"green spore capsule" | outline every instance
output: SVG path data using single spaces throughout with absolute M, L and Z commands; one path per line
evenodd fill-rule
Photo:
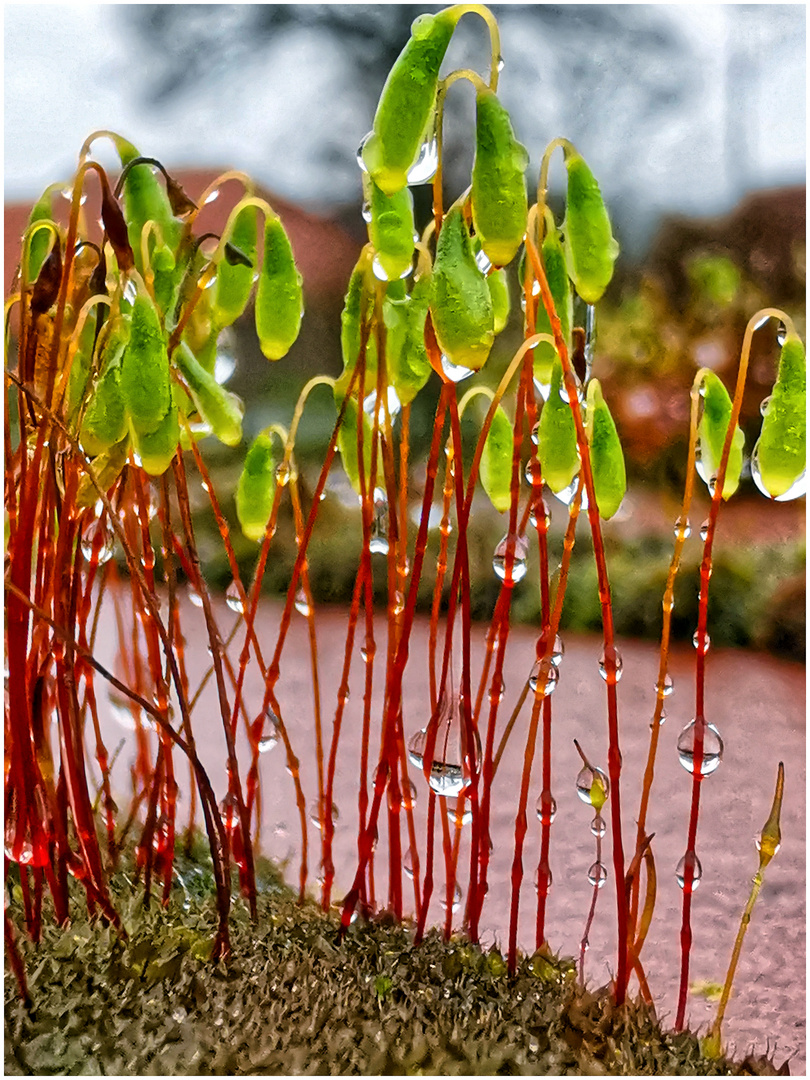
M 359 357 L 361 342 L 361 329 L 363 322 L 369 318 L 373 299 L 366 287 L 368 277 L 367 270 L 371 257 L 368 247 L 361 256 L 351 276 L 341 317 L 341 350 L 345 369 L 335 385 L 335 398 L 339 403 L 344 397 Z M 367 392 L 376 384 L 377 370 L 377 354 L 375 334 L 369 333 L 366 347 L 364 384 Z
M 386 356 L 389 380 L 393 386 L 402 405 L 410 404 L 428 380 L 432 369 L 424 342 L 424 330 L 430 292 L 430 278 L 426 274 L 416 282 L 410 297 L 399 300 L 390 298 L 390 290 L 383 304 L 383 315 L 387 332 L 386 343 Z
M 514 258 L 525 236 L 528 210 L 525 174 L 529 161 L 528 152 L 515 138 L 508 113 L 492 90 L 478 90 L 476 101 L 476 149 L 472 173 L 471 206 L 476 235 L 480 237 L 484 253 L 496 267 L 505 266 Z
M 117 480 L 127 462 L 130 448 L 130 439 L 128 434 L 122 441 L 99 454 L 92 461 L 93 471 L 101 489 L 108 494 L 113 485 Z M 99 497 L 98 492 L 89 475 L 85 474 L 80 477 L 77 495 L 77 505 L 82 508 L 95 505 Z
M 260 433 L 252 443 L 247 453 L 236 491 L 236 511 L 245 538 L 258 543 L 263 539 L 272 510 L 275 493 L 276 477 L 276 464 L 273 451 L 272 438 L 269 434 Z
M 798 484 L 806 470 L 806 358 L 804 345 L 798 336 L 791 334 L 785 340 L 781 352 L 777 378 L 764 410 L 761 433 L 752 456 L 752 475 L 757 485 L 763 493 L 775 499 L 792 498 L 804 493 L 803 485 Z
M 256 298 L 255 313 L 256 330 L 263 354 L 270 360 L 276 360 L 286 355 L 299 333 L 303 310 L 302 278 L 296 267 L 290 242 L 279 218 L 267 219 L 265 226 L 263 258 Z
M 214 378 L 197 360 L 186 343 L 181 342 L 174 354 L 174 361 L 186 381 L 196 409 L 218 439 L 226 445 L 234 447 L 242 441 L 242 422 L 244 407 L 240 399 L 219 385 Z
M 120 316 L 114 320 L 100 359 L 100 373 L 91 394 L 82 423 L 80 437 L 81 444 L 87 453 L 95 456 L 123 439 L 128 431 L 124 401 L 120 386 L 120 362 L 129 339 L 129 321 Z
M 558 493 L 568 487 L 580 470 L 580 460 L 577 446 L 576 429 L 570 406 L 560 395 L 563 371 L 561 361 L 557 358 L 552 365 L 549 397 L 542 407 L 537 434 L 537 455 L 541 465 L 543 479 L 554 494 Z
M 245 205 L 236 215 L 226 235 L 228 240 L 251 261 L 252 266 L 230 263 L 224 257 L 218 264 L 215 289 L 214 312 L 215 323 L 219 330 L 231 325 L 245 311 L 252 291 L 257 257 L 258 225 L 258 208 L 253 205 Z
M 460 206 L 453 206 L 445 217 L 437 244 L 436 256 L 433 268 L 430 309 L 437 340 L 442 352 L 452 364 L 476 371 L 482 367 L 488 357 L 494 338 L 494 316 L 492 299 L 487 281 L 476 263 L 470 236 Z
M 155 432 L 162 424 L 172 403 L 170 372 L 166 341 L 157 309 L 147 293 L 140 288 L 132 304 L 129 341 L 123 353 L 120 366 L 120 387 L 133 434 L 141 436 Z
M 358 407 L 353 398 L 347 398 L 343 419 L 338 434 L 337 444 L 344 470 L 356 493 L 361 494 L 358 447 Z M 363 439 L 363 456 L 365 483 L 368 484 L 371 468 L 372 428 L 367 415 L 362 411 Z M 338 397 L 336 386 L 336 404 L 340 407 L 341 403 Z
M 507 325 L 510 312 L 510 299 L 508 281 L 505 269 L 499 269 L 491 272 L 486 279 L 489 288 L 493 310 L 493 327 L 495 336 L 500 334 Z
M 152 476 L 161 476 L 170 465 L 177 451 L 180 435 L 178 408 L 173 401 L 170 407 L 158 426 L 153 432 L 141 434 L 133 432 L 133 446 L 145 472 Z
M 34 282 L 38 276 L 49 250 L 52 233 L 50 229 L 42 227 L 36 230 L 29 243 L 27 277 L 28 282 Z M 52 221 L 53 216 L 52 201 L 52 187 L 48 187 L 32 209 L 28 221 L 28 226 L 40 221 Z
M 722 381 L 712 371 L 707 371 L 704 376 L 701 391 L 703 407 L 698 429 L 696 466 L 698 472 L 712 494 L 732 411 L 732 401 Z M 743 461 L 744 436 L 738 425 L 733 436 L 723 486 L 722 497 L 727 500 L 738 488 Z
M 407 186 L 389 197 L 369 178 L 371 220 L 369 224 L 369 237 L 375 249 L 374 269 L 375 275 L 382 280 L 395 281 L 408 273 L 411 268 L 414 248 L 413 198 Z
M 423 14 L 412 23 L 411 37 L 392 67 L 382 91 L 374 119 L 373 130 L 362 148 L 363 162 L 374 181 L 386 194 L 393 195 L 407 185 L 409 171 L 416 161 L 422 144 L 432 122 L 436 101 L 439 70 L 460 14 L 449 9 L 434 15 Z
M 513 444 L 513 427 L 506 414 L 499 404 L 493 415 L 492 422 L 483 449 L 480 464 L 480 477 L 483 488 L 497 511 L 502 513 L 509 509 L 511 502 L 511 487 Z
M 589 382 L 587 397 L 587 433 L 590 446 L 590 455 L 596 501 L 600 516 L 607 521 L 618 511 L 626 491 L 626 473 L 623 452 L 616 427 L 608 407 L 603 397 L 599 381 L 594 379 Z
M 66 415 L 72 427 L 85 396 L 91 368 L 96 329 L 96 318 L 91 314 L 85 321 L 80 334 L 76 350 L 72 362 L 66 390 Z
M 565 239 L 565 252 L 569 274 L 579 296 L 588 303 L 594 304 L 601 298 L 612 277 L 614 264 L 619 252 L 619 246 L 613 236 L 607 211 L 597 182 L 581 155 L 573 151 L 566 155 L 565 162 L 568 174 L 566 213 L 563 228 Z
M 556 314 L 560 321 L 562 336 L 570 348 L 571 325 L 573 320 L 573 296 L 564 253 L 558 230 L 554 228 L 548 231 L 542 243 L 541 255 Z M 534 377 L 540 384 L 549 385 L 553 362 L 558 355 L 556 349 L 550 342 L 542 341 L 534 348 Z M 536 318 L 536 332 L 552 335 L 551 323 L 541 297 L 537 303 Z M 521 274 L 521 285 L 524 278 Z

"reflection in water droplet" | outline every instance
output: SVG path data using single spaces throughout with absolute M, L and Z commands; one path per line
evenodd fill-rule
M 598 838 L 604 838 L 606 831 L 606 824 L 604 819 L 598 812 L 593 819 L 590 828 L 593 835 Z
M 476 253 L 475 258 L 476 265 L 483 275 L 487 275 L 491 269 L 492 263 L 486 254 L 482 249 Z
M 416 160 L 409 170 L 407 176 L 407 182 L 409 186 L 414 186 L 428 183 L 432 180 L 436 173 L 439 161 L 438 144 L 435 135 L 431 135 L 421 146 Z
M 703 637 L 702 652 L 704 655 L 709 651 L 710 645 L 710 638 L 707 632 Z M 696 630 L 693 635 L 692 642 L 694 647 L 700 651 L 700 634 L 699 630 Z
M 281 487 L 285 487 L 289 482 L 292 470 L 289 464 L 284 460 L 282 460 L 277 467 L 275 475 L 277 484 Z
M 780 321 L 777 328 L 776 339 L 780 348 L 784 345 L 787 338 L 787 330 L 785 324 Z
M 317 829 L 321 830 L 321 809 L 319 801 L 316 800 L 312 805 L 310 809 L 310 819 Z M 336 805 L 333 801 L 332 806 L 332 812 L 331 816 L 333 822 L 339 820 L 339 813 Z
M 296 610 L 302 615 L 306 617 L 311 614 L 311 608 L 305 591 L 302 585 L 298 587 L 295 596 L 294 605 Z
M 457 882 L 454 889 L 452 904 L 452 910 L 454 913 L 459 909 L 462 897 L 462 890 Z M 441 902 L 442 909 L 447 910 L 447 901 L 446 888 L 442 890 L 443 894 Z
M 454 383 L 458 383 L 465 380 L 475 374 L 474 370 L 453 363 L 442 353 L 441 362 L 442 370 L 447 378 Z
M 762 400 L 760 404 L 760 414 L 764 417 L 766 414 L 771 401 L 771 396 L 769 395 Z
M 667 673 L 664 678 L 662 690 L 662 697 L 666 698 L 672 695 L 674 688 L 672 677 Z M 659 685 L 657 682 L 654 687 L 657 694 L 659 691 Z
M 374 512 L 374 518 L 372 523 L 369 549 L 371 553 L 387 555 L 389 550 L 388 532 L 389 528 L 389 506 L 386 493 L 382 488 L 376 487 L 373 494 Z
M 623 661 L 620 653 L 614 646 L 607 646 L 603 651 L 599 659 L 598 664 L 600 674 L 603 680 L 607 681 L 612 667 L 615 671 L 615 682 L 621 681 L 623 667 Z
M 554 821 L 557 811 L 557 807 L 556 800 L 549 793 L 539 795 L 536 805 L 536 815 L 541 824 L 550 824 Z
M 547 401 L 551 390 L 551 384 L 541 382 L 535 377 L 533 381 L 535 389 L 543 401 Z
M 559 670 L 551 658 L 537 660 L 532 669 L 529 679 L 529 688 L 532 693 L 544 690 L 544 696 L 548 697 L 554 692 L 559 681 Z
M 413 879 L 414 875 L 413 856 L 411 848 L 409 847 L 407 852 L 403 861 L 403 870 L 405 874 L 409 879 Z
M 707 540 L 709 532 L 709 520 L 707 517 L 701 525 L 699 532 L 700 539 L 704 542 Z
M 82 555 L 88 563 L 95 559 L 98 566 L 102 566 L 112 558 L 115 548 L 115 534 L 111 525 L 107 521 L 103 524 L 99 522 L 94 522 L 85 533 L 81 542 Z
M 232 581 L 225 594 L 226 602 L 227 606 L 234 612 L 240 614 L 244 613 L 242 597 L 236 581 Z
M 389 385 L 386 392 L 385 399 L 389 416 L 393 420 L 401 411 L 402 405 L 395 388 Z M 377 394 L 375 389 L 365 397 L 363 405 L 364 411 L 372 420 L 376 409 Z M 380 427 L 383 428 L 384 424 L 384 411 L 382 407 L 380 409 Z
M 228 383 L 235 372 L 236 368 L 236 359 L 230 352 L 219 346 L 215 357 L 214 375 L 215 381 L 222 386 Z
M 754 447 L 750 462 L 751 476 L 760 492 L 772 501 L 781 502 L 788 502 L 806 495 L 807 487 L 807 480 L 806 471 L 803 471 L 786 492 L 774 498 L 766 487 L 762 477 L 758 453 L 759 444 Z
M 686 889 L 686 884 L 687 868 L 691 866 L 691 891 L 695 891 L 699 886 L 702 876 L 702 866 L 695 853 L 689 852 L 681 858 L 676 868 L 676 879 L 681 889 Z
M 674 532 L 676 539 L 682 534 L 683 534 L 684 539 L 688 539 L 691 535 L 692 530 L 690 521 L 688 517 L 679 516 L 675 521 Z
M 469 825 L 472 821 L 472 812 L 468 801 L 465 799 L 463 809 L 459 815 L 459 805 L 461 800 L 457 798 L 448 798 L 446 802 L 448 814 L 451 824 L 461 827 L 465 825 Z
M 531 439 L 535 447 L 538 443 L 539 433 L 539 420 L 533 426 L 531 432 Z
M 372 271 L 376 279 L 383 282 L 387 282 L 397 280 L 397 278 L 392 278 L 384 268 L 376 254 L 372 262 Z M 398 277 L 399 281 L 407 278 L 413 273 L 413 266 L 409 264 L 403 272 Z
M 187 592 L 188 598 L 192 605 L 198 608 L 203 608 L 203 603 L 202 598 L 198 592 L 189 585 Z
M 723 741 L 716 726 L 712 724 L 705 724 L 703 741 L 702 762 L 700 771 L 702 776 L 710 775 L 717 769 L 722 759 L 724 748 Z M 694 770 L 694 761 L 697 724 L 694 719 L 684 727 L 678 738 L 677 747 L 680 763 L 691 775 Z
M 606 799 L 610 790 L 610 785 L 607 775 L 599 767 L 584 766 L 577 775 L 576 782 L 576 792 L 580 799 L 587 805 L 593 805 L 593 797 L 597 795 L 597 801 L 601 798 Z
M 356 153 L 356 157 L 357 163 L 362 172 L 368 172 L 367 168 L 363 159 L 363 150 L 366 143 L 373 133 L 369 131 L 363 139 Z
M 369 201 L 364 201 L 361 211 L 361 217 L 366 223 L 370 223 L 372 219 L 371 207 Z
M 514 552 L 511 570 L 511 580 L 513 584 L 522 580 L 526 574 L 527 570 L 528 542 L 524 536 L 513 536 L 512 541 Z M 502 582 L 507 580 L 507 561 L 510 539 L 508 535 L 503 537 L 497 546 L 493 556 L 492 565 L 496 575 Z
M 469 785 L 471 779 L 465 749 L 466 740 L 460 714 L 460 701 L 452 690 L 441 702 L 431 771 L 428 780 L 429 786 L 441 797 L 456 797 Z M 425 749 L 427 745 L 428 733 L 426 728 L 416 733 L 409 743 L 408 751 L 410 762 L 422 771 Z M 474 744 L 472 750 L 474 765 L 477 771 L 481 757 L 481 747 L 478 732 L 473 729 Z
M 591 885 L 600 888 L 604 886 L 608 876 L 606 867 L 601 862 L 595 862 L 589 867 L 588 874 L 588 879 Z
M 574 500 L 579 482 L 579 476 L 576 476 L 567 487 L 556 493 L 553 493 L 558 500 L 570 507 Z M 581 495 L 580 510 L 584 512 L 588 509 L 588 499 L 587 492 L 583 484 Z

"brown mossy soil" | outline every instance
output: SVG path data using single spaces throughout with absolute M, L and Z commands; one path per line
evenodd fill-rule
M 31 1004 L 23 1004 L 8 966 L 5 983 L 5 1074 L 10 1075 L 281 1075 L 389 1074 L 458 1075 L 734 1075 L 775 1074 L 774 1066 L 763 1058 L 736 1062 L 704 1059 L 695 1035 L 663 1032 L 650 1012 L 636 1003 L 615 1010 L 605 989 L 593 992 L 577 986 L 572 961 L 541 957 L 522 958 L 517 976 L 510 980 L 502 954 L 432 933 L 415 949 L 412 929 L 383 914 L 369 922 L 358 919 L 340 943 L 337 912 L 324 913 L 311 901 L 300 907 L 275 867 L 260 859 L 259 921 L 252 926 L 243 903 L 234 902 L 231 927 L 233 953 L 228 962 L 214 965 L 209 960 L 215 924 L 211 864 L 198 844 L 194 859 L 179 857 L 172 901 L 166 910 L 154 901 L 145 909 L 142 886 L 134 884 L 131 859 L 112 877 L 112 891 L 129 938 L 123 942 L 111 928 L 89 920 L 77 888 L 71 927 L 61 931 L 46 917 L 39 946 L 18 935 L 28 974 Z M 15 871 L 8 877 L 9 912 L 18 929 L 21 925 L 20 889 Z

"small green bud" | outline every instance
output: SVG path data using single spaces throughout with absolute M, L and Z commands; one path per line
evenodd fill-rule
M 480 237 L 485 254 L 496 267 L 505 266 L 514 258 L 525 236 L 528 210 L 525 174 L 529 160 L 527 151 L 515 138 L 508 113 L 492 90 L 484 89 L 477 93 L 476 130 L 476 150 L 472 173 L 471 206 L 476 235 Z
M 120 362 L 129 340 L 130 327 L 128 318 L 119 315 L 112 322 L 100 356 L 100 372 L 86 409 L 81 428 L 80 440 L 85 452 L 95 456 L 123 439 L 127 432 L 126 410 L 120 386 Z
M 563 228 L 568 271 L 578 294 L 587 303 L 594 304 L 601 298 L 612 277 L 614 264 L 619 252 L 619 247 L 612 234 L 609 218 L 598 184 L 583 158 L 577 153 L 568 153 L 565 160 L 568 176 L 566 212 Z
M 573 296 L 564 253 L 558 230 L 552 227 L 545 235 L 541 249 L 541 256 L 556 314 L 560 321 L 562 334 L 566 344 L 570 346 L 573 317 Z M 534 348 L 534 375 L 538 382 L 547 385 L 550 381 L 553 361 L 558 356 L 556 348 L 550 343 L 543 341 Z M 552 335 L 551 323 L 541 297 L 537 304 L 536 323 L 536 332 Z
M 244 535 L 250 540 L 259 542 L 263 539 L 272 510 L 275 495 L 276 475 L 276 465 L 273 451 L 272 438 L 269 434 L 261 433 L 256 437 L 247 453 L 236 491 L 236 505 L 237 515 Z
M 281 221 L 276 217 L 266 221 L 265 228 L 263 260 L 256 297 L 255 317 L 257 334 L 263 354 L 270 360 L 276 360 L 286 355 L 299 333 L 303 311 L 302 279 L 296 267 L 290 243 Z
M 151 476 L 161 476 L 170 465 L 177 451 L 180 435 L 178 409 L 173 400 L 171 406 L 156 429 L 148 433 L 139 433 L 133 430 L 133 443 L 135 451 L 140 459 L 142 468 Z
M 491 271 L 486 280 L 489 288 L 493 309 L 493 327 L 495 335 L 500 334 L 505 328 L 508 322 L 510 311 L 510 300 L 509 287 L 506 272 L 503 268 Z

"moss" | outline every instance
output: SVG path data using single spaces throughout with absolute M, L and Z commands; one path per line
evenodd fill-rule
M 33 1004 L 27 1009 L 17 998 L 13 977 L 6 975 L 5 1066 L 6 1074 L 115 1075 L 409 1074 L 586 1074 L 729 1075 L 737 1070 L 730 1062 L 703 1060 L 695 1036 L 663 1034 L 650 1012 L 635 1004 L 616 1011 L 606 991 L 591 992 L 575 986 L 573 963 L 545 956 L 522 958 L 516 978 L 509 979 L 502 956 L 457 939 L 446 942 L 435 932 L 414 949 L 411 928 L 383 915 L 368 923 L 357 921 L 342 942 L 338 939 L 338 913 L 324 913 L 311 901 L 300 908 L 275 867 L 259 859 L 259 920 L 252 926 L 241 901 L 233 905 L 231 958 L 215 966 L 208 961 L 215 925 L 210 862 L 199 842 L 194 861 L 180 856 L 170 908 L 144 907 L 142 888 L 133 885 L 131 863 L 112 877 L 113 896 L 129 936 L 123 943 L 109 926 L 89 922 L 76 886 L 72 926 L 62 931 L 46 919 L 38 947 L 21 937 Z M 20 921 L 19 887 L 10 878 L 11 916 Z

